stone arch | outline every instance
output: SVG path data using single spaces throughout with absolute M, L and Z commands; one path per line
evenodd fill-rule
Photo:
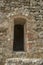
M 26 31 L 27 27 L 26 29 L 27 25 L 27 21 L 25 17 L 21 16 L 16 16 L 14 19 L 14 25 L 19 24 L 23 25 L 24 27 L 24 52 L 26 49 L 26 42 L 27 44 L 26 39 Z
M 24 30 L 27 31 L 27 26 L 28 18 L 24 16 L 14 16 L 10 19 L 9 28 L 9 33 L 11 42 L 10 40 L 9 44 L 12 44 L 10 46 L 13 52 L 13 44 L 14 36 L 13 38 L 14 34 L 14 26 L 15 24 L 19 24 L 24 25 Z M 24 40 L 24 44 L 28 42 L 26 41 L 25 38 L 27 39 L 25 36 L 26 36 L 26 32 L 24 32 L 25 37 L 24 35 L 24 37 L 25 42 Z M 26 45 L 24 45 L 24 49 L 25 47 L 26 48 Z M 15 23 L 15 21 L 16 21 L 16 22 Z M 25 50 L 26 50 L 26 49 L 25 49 Z
M 20 15 L 18 16 L 13 16 L 11 17 L 9 23 L 10 21 L 9 26 L 9 30 L 10 40 L 12 41 L 9 42 L 11 50 L 12 52 L 13 50 L 13 41 L 14 37 L 13 39 L 14 31 L 14 24 L 18 24 L 18 22 L 14 22 L 16 21 L 14 20 L 19 21 L 21 20 L 21 22 L 19 22 L 19 24 L 23 24 L 21 25 L 25 24 L 25 26 L 24 27 L 26 32 L 24 34 L 24 40 L 25 38 L 24 45 L 25 43 L 24 47 L 26 52 L 27 50 L 26 45 L 27 47 L 28 39 L 27 35 L 28 25 L 27 26 L 28 22 L 32 22 L 33 18 L 34 20 L 33 16 L 26 16 L 28 17 Z M 25 21 L 25 22 L 24 23 L 24 21 Z

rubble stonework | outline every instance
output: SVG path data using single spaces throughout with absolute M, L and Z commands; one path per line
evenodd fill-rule
M 25 65 L 42 65 L 43 63 L 43 59 L 29 59 L 17 58 L 9 58 L 11 59 L 7 59 L 5 65 L 20 65 L 18 64 Z
M 0 0 L 0 62 L 4 62 L 3 65 L 5 62 L 5 60 L 9 58 L 43 58 L 43 0 Z M 26 40 L 25 45 L 26 47 L 24 52 L 14 52 L 13 49 L 13 31 L 14 33 L 13 29 L 14 23 L 14 19 L 16 19 L 19 18 L 26 20 L 26 27 L 25 25 L 26 29 L 26 33 L 25 36 L 26 34 L 25 42 Z

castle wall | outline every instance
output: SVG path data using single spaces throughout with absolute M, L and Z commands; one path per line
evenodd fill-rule
M 43 58 L 43 0 L 0 0 L 0 61 L 2 61 L 3 59 L 3 61 L 10 57 L 13 58 L 17 57 L 18 58 L 22 58 L 20 57 L 27 58 Z M 26 29 L 26 35 L 25 33 L 26 37 L 26 40 L 25 38 L 26 42 L 26 47 L 25 50 L 27 51 L 21 52 L 14 52 L 13 49 L 13 35 L 14 31 L 13 30 L 14 26 L 13 28 L 14 24 L 14 19 L 17 18 L 22 18 L 26 20 L 26 27 L 25 25 Z

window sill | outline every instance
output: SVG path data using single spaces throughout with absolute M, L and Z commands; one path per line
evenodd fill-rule
M 25 51 L 15 52 L 14 50 L 13 55 L 13 57 L 21 58 L 25 58 L 26 56 L 26 52 Z

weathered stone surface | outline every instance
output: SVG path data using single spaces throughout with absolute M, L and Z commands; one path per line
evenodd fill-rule
M 11 57 L 18 58 L 43 58 L 43 0 L 0 0 L 0 59 L 4 58 L 2 59 Z M 25 46 L 24 44 L 25 48 L 25 51 L 23 52 L 14 52 L 13 49 L 13 32 L 14 32 L 13 28 L 13 24 L 16 24 L 14 22 L 14 18 L 18 19 L 16 17 L 25 19 L 26 20 L 26 24 L 25 29 L 26 29 L 25 36 Z M 24 63 L 21 63 L 21 65 L 25 65 L 26 64 L 27 65 L 31 65 L 31 62 L 28 63 L 30 64 L 26 63 L 22 62 Z M 38 63 L 40 62 L 35 62 L 37 63 L 33 63 L 33 65 L 38 65 L 42 65 L 41 61 L 40 64 Z M 2 51 L 3 49 L 3 53 Z M 11 64 L 13 65 L 13 63 Z
M 5 65 L 32 65 L 30 64 L 35 65 L 41 65 L 43 63 L 43 59 L 29 59 L 17 58 L 9 58 L 8 60 L 7 58 Z
M 43 39 L 43 31 L 39 33 L 39 37 Z
M 0 63 L 2 60 L 3 56 L 1 54 L 0 57 Z
M 2 48 L 0 48 L 0 53 L 2 53 Z

